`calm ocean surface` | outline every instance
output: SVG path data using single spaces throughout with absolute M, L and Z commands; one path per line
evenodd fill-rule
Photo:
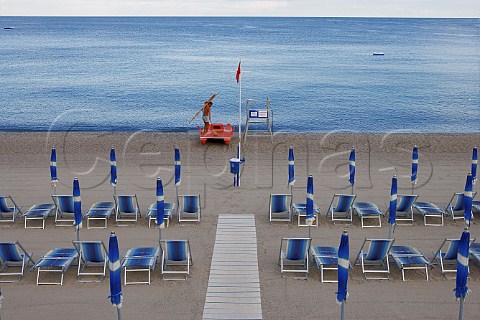
M 238 87 L 235 78 L 238 61 L 242 58 L 242 98 L 271 99 L 274 131 L 314 131 L 347 130 L 366 132 L 381 132 L 393 130 L 411 130 L 421 132 L 480 132 L 480 19 L 384 19 L 362 18 L 226 18 L 188 17 L 130 18 L 0 17 L 0 131 L 65 131 L 134 131 L 144 129 L 158 131 L 185 131 L 195 129 L 201 122 L 200 117 L 189 126 L 188 121 L 214 92 L 218 92 L 212 111 L 213 122 L 238 123 Z M 385 56 L 372 56 L 376 51 L 385 52 Z

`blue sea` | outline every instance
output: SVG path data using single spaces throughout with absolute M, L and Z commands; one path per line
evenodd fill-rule
M 384 132 L 394 130 L 422 132 L 480 132 L 480 19 L 311 18 L 171 17 L 0 17 L 0 131 L 134 131 L 141 130 L 164 131 L 192 131 L 202 123 L 200 117 L 191 124 L 187 123 L 213 93 L 217 93 L 212 110 L 212 121 L 226 123 L 238 123 L 239 86 L 235 79 L 238 62 L 242 61 L 242 101 L 245 114 L 245 98 L 260 100 L 254 107 L 262 108 L 267 98 L 271 100 L 274 132 L 323 132 L 333 130 L 348 130 L 362 132 Z M 372 52 L 384 52 L 384 56 L 374 56 Z

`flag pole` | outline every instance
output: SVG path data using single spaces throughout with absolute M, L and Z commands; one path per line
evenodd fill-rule
M 239 76 L 239 128 L 238 126 L 239 132 L 238 152 L 238 158 L 240 162 L 241 156 L 241 124 L 242 118 L 241 111 L 242 91 L 242 78 L 240 73 Z M 237 178 L 237 186 L 240 186 L 240 169 Z M 239 67 L 240 68 L 241 63 L 241 59 L 240 58 Z

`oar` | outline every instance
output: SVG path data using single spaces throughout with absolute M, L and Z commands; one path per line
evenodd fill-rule
M 213 101 L 213 99 L 219 94 L 217 93 L 216 93 L 212 95 L 209 100 L 205 102 L 203 107 L 199 110 L 189 122 L 189 124 L 201 113 L 205 106 L 207 104 L 212 101 Z

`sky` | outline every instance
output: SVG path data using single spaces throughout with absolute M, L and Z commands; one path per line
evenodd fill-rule
M 474 0 L 0 0 L 0 16 L 276 16 L 353 17 L 467 17 L 480 18 L 480 0 Z

